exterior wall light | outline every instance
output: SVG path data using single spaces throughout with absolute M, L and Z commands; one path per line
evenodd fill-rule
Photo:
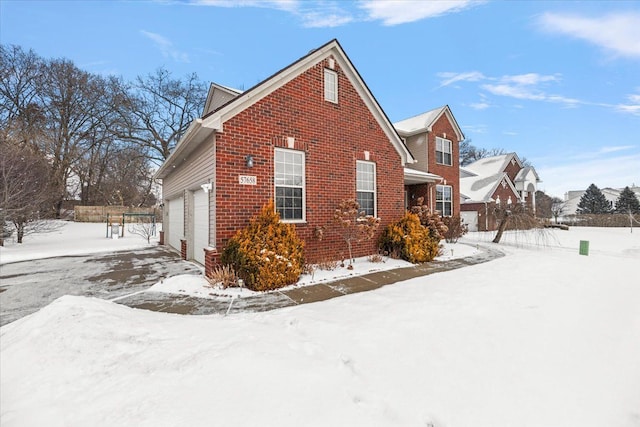
M 247 155 L 245 158 L 246 163 L 246 167 L 248 168 L 252 168 L 254 165 L 254 159 L 252 155 Z
M 204 191 L 205 193 L 209 193 L 212 189 L 212 183 L 209 182 L 209 183 L 202 184 L 201 187 Z

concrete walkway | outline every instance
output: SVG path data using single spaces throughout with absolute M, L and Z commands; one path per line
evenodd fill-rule
M 490 261 L 504 256 L 503 252 L 484 246 L 479 246 L 481 253 L 465 258 L 443 261 L 438 261 L 402 268 L 378 272 L 336 280 L 332 282 L 309 285 L 281 291 L 266 292 L 258 295 L 253 295 L 242 298 L 235 298 L 231 304 L 231 298 L 222 299 L 207 299 L 156 292 L 142 292 L 119 299 L 114 302 L 136 308 L 171 313 L 195 315 L 220 314 L 246 312 L 262 312 L 297 305 L 322 301 L 350 294 L 373 290 L 388 285 L 418 277 L 465 267 Z

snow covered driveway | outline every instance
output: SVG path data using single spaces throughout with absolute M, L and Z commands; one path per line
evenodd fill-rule
M 76 255 L 32 260 L 5 264 L 0 267 L 0 326 L 35 312 L 61 296 L 72 295 L 110 299 L 146 289 L 163 278 L 180 274 L 199 274 L 200 270 L 193 264 L 181 260 L 179 256 L 163 247 L 156 246 L 132 251 L 122 251 L 106 254 Z

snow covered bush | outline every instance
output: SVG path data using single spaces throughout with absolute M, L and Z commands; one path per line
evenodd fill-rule
M 304 244 L 297 236 L 293 225 L 280 222 L 279 214 L 275 210 L 271 200 L 250 223 L 247 227 L 239 231 L 227 244 L 221 255 L 222 264 L 232 265 L 238 277 L 243 279 L 247 288 L 257 291 L 263 291 L 277 289 L 297 282 L 303 270 L 304 262 L 303 250 Z
M 208 277 L 205 277 L 209 283 L 209 286 L 214 287 L 220 286 L 224 289 L 231 287 L 237 287 L 238 283 L 237 276 L 232 265 L 218 265 L 213 268 Z
M 399 221 L 390 224 L 386 227 L 381 236 L 379 241 L 380 249 L 393 257 L 404 259 L 413 263 L 419 263 L 431 261 L 438 255 L 440 251 L 439 238 L 435 238 L 431 236 L 430 229 L 422 225 L 419 217 L 416 213 L 407 212 Z

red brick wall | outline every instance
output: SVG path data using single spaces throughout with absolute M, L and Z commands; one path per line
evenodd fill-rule
M 185 240 L 180 240 L 181 244 L 181 257 L 184 261 L 185 260 L 187 259 L 187 241 Z
M 512 164 L 510 161 L 505 168 L 504 172 L 508 175 L 512 182 L 514 182 L 515 178 L 520 170 L 522 169 L 519 165 L 517 161 L 516 161 Z
M 205 254 L 205 274 L 207 277 L 211 277 L 211 273 L 215 266 L 220 263 L 220 253 L 215 249 L 203 249 Z
M 428 171 L 441 176 L 447 181 L 441 184 L 452 186 L 453 210 L 453 215 L 459 215 L 460 209 L 459 172 L 459 143 L 454 128 L 445 113 L 432 125 L 432 132 L 428 133 L 428 148 L 429 152 L 428 161 Z M 452 166 L 444 165 L 436 163 L 436 137 L 441 137 L 452 141 Z M 435 191 L 433 195 L 435 198 Z
M 497 188 L 491 197 L 496 201 L 499 195 L 501 204 L 506 205 L 510 196 L 513 204 L 518 203 L 518 197 L 517 195 L 508 184 L 504 188 L 501 181 Z
M 370 161 L 376 162 L 377 182 L 377 215 L 381 218 L 383 226 L 401 217 L 404 211 L 403 170 L 400 156 L 336 62 L 335 70 L 338 75 L 338 104 L 324 101 L 323 75 L 327 60 L 315 65 L 293 80 L 224 123 L 224 132 L 216 136 L 217 175 L 216 180 L 216 210 L 217 220 L 216 247 L 222 249 L 237 230 L 247 225 L 250 218 L 256 215 L 261 207 L 274 197 L 273 176 L 274 147 L 287 147 L 287 137 L 295 138 L 294 149 L 305 151 L 306 183 L 306 223 L 296 225 L 299 236 L 305 240 L 307 261 L 311 261 L 348 256 L 346 246 L 335 234 L 327 230 L 321 242 L 314 235 L 315 228 L 329 225 L 335 209 L 342 199 L 355 198 L 356 172 L 356 160 L 365 160 L 365 150 L 370 152 Z M 361 256 L 375 252 L 375 240 L 357 246 L 355 256 Z M 238 185 L 238 175 L 257 175 L 257 186 Z M 254 168 L 246 168 L 244 159 L 248 154 L 254 157 Z

